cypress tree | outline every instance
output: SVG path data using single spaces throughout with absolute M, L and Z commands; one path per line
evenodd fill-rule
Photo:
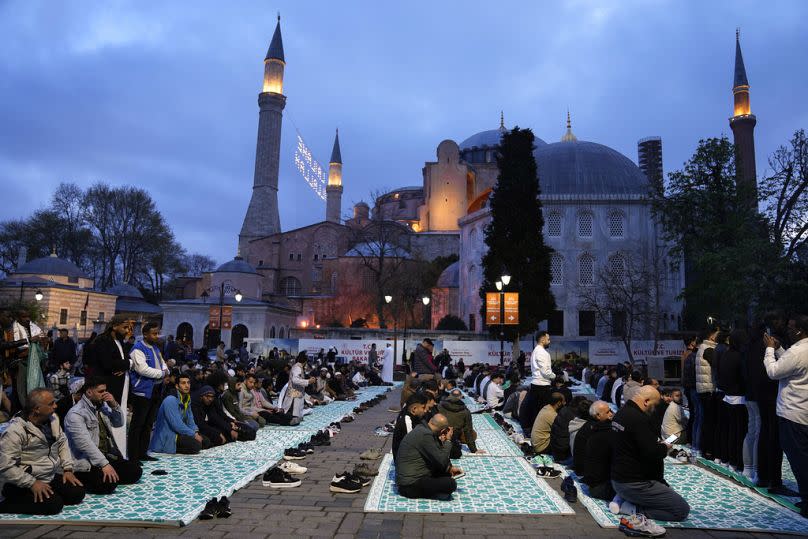
M 511 276 L 511 281 L 504 291 L 520 293 L 519 326 L 505 326 L 505 339 L 511 340 L 536 331 L 540 321 L 548 319 L 556 308 L 555 299 L 550 289 L 551 272 L 550 265 L 552 250 L 544 241 L 542 205 L 539 199 L 540 187 L 536 161 L 533 154 L 535 137 L 531 130 L 516 128 L 503 134 L 497 159 L 499 171 L 498 179 L 490 197 L 491 220 L 484 230 L 484 237 L 488 250 L 482 259 L 483 273 L 483 283 L 479 292 L 483 300 L 481 318 L 485 321 L 485 292 L 497 292 L 495 284 L 505 272 Z M 488 327 L 492 335 L 498 335 L 499 325 Z

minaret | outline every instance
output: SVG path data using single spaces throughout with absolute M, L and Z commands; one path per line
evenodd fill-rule
M 340 223 L 341 205 L 341 198 L 343 190 L 342 183 L 342 163 L 338 132 L 337 130 L 330 160 L 329 164 L 328 183 L 326 189 L 326 220 L 330 222 Z
M 729 120 L 730 126 L 733 132 L 736 151 L 736 178 L 738 189 L 744 191 L 740 194 L 748 199 L 749 208 L 757 210 L 757 192 L 754 135 L 754 128 L 756 124 L 756 118 L 751 112 L 749 87 L 739 40 L 739 30 L 736 30 L 736 43 L 733 91 L 734 99 L 734 108 L 733 115 Z
M 567 112 L 566 128 L 566 132 L 562 137 L 561 142 L 577 142 L 577 138 L 572 131 L 571 126 L 571 118 L 569 110 Z
M 277 195 L 278 188 L 280 144 L 281 140 L 282 112 L 285 106 L 286 98 L 283 94 L 283 79 L 285 63 L 280 24 L 280 14 L 264 63 L 264 75 L 262 92 L 258 96 L 259 118 L 253 190 L 251 198 L 239 237 L 239 245 L 242 252 L 248 252 L 246 246 L 250 240 L 274 234 L 280 232 L 280 226 Z

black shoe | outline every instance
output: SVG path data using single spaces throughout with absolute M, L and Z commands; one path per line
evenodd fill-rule
M 219 499 L 218 504 L 218 509 L 217 518 L 229 518 L 232 514 L 230 507 L 230 503 L 227 497 L 225 495 Z
M 145 455 L 141 457 L 138 459 L 142 462 L 150 462 L 159 461 L 159 459 L 155 457 L 149 455 Z
M 539 466 L 537 470 L 537 475 L 547 478 L 556 478 L 560 476 L 561 472 L 553 468 L 544 466 Z
M 340 475 L 335 475 L 330 484 L 329 490 L 332 492 L 341 493 L 356 493 L 361 492 L 362 484 L 350 479 L 349 474 L 344 473 Z
M 360 484 L 362 486 L 368 486 L 372 481 L 371 477 L 361 475 L 353 473 L 349 473 L 345 472 L 344 475 L 350 480 Z
M 294 479 L 291 475 L 276 467 L 273 467 L 264 474 L 262 480 L 262 486 L 274 488 L 292 488 L 300 486 L 302 482 L 300 479 Z
M 300 460 L 306 458 L 306 452 L 296 448 L 289 448 L 284 451 L 283 460 Z
M 307 453 L 305 454 L 313 454 L 314 452 L 313 448 L 311 444 L 311 443 L 306 442 L 302 442 L 298 445 L 298 449 Z
M 208 501 L 199 516 L 200 520 L 207 520 L 215 518 L 218 514 L 219 508 L 219 504 L 215 498 Z
M 577 503 L 577 489 L 571 477 L 567 476 L 562 482 L 560 487 L 563 493 L 564 493 L 564 497 L 567 502 L 573 503 Z

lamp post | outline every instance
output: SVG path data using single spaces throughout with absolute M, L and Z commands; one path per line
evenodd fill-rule
M 22 303 L 23 299 L 23 294 L 25 286 L 24 279 L 20 279 L 20 290 L 19 303 Z M 37 289 L 34 295 L 35 300 L 38 302 L 42 300 L 44 296 L 41 289 Z
M 511 279 L 511 275 L 505 274 L 501 276 L 499 281 L 496 281 L 495 285 L 500 295 L 500 314 L 499 318 L 500 324 L 499 323 L 500 329 L 499 333 L 500 339 L 500 366 L 504 366 L 504 293 L 504 289 L 509 283 Z
M 397 319 L 393 316 L 394 324 L 394 343 L 393 362 L 393 366 L 395 366 L 397 354 Z M 388 295 L 384 296 L 385 303 L 389 305 L 392 301 L 392 296 Z
M 427 329 L 431 329 L 431 324 L 429 320 L 428 313 L 428 306 L 430 302 L 430 298 L 426 296 L 425 296 L 421 298 L 421 299 L 424 306 L 424 321 Z
M 242 301 L 243 297 L 239 289 L 232 288 L 232 281 L 228 280 L 224 280 L 220 283 L 219 290 L 219 318 L 218 322 L 219 338 L 221 341 L 223 320 L 223 313 L 225 290 L 226 285 L 229 285 L 234 292 L 234 299 L 239 303 Z M 215 287 L 211 287 L 204 290 L 201 295 L 205 302 L 209 296 L 209 291 L 215 290 Z

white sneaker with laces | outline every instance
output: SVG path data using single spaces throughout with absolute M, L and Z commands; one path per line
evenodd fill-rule
M 308 469 L 295 463 L 291 461 L 285 461 L 278 466 L 282 470 L 290 474 L 297 475 L 305 474 Z
M 665 528 L 659 525 L 654 521 L 646 517 L 642 514 L 633 514 L 627 519 L 630 524 L 630 529 L 635 532 L 640 532 L 641 536 L 652 537 L 660 537 L 666 534 Z

